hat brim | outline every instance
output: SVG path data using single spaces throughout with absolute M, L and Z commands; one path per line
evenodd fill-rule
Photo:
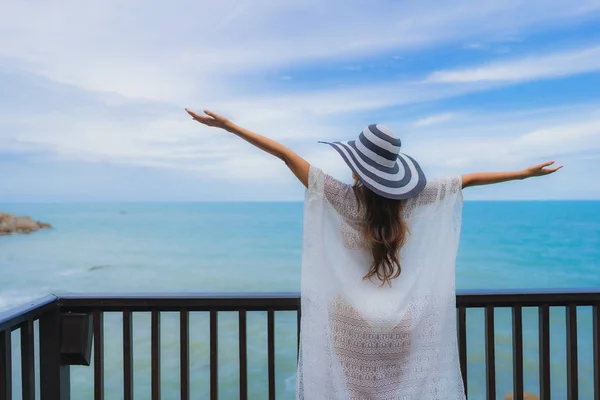
M 355 141 L 341 142 L 322 142 L 321 143 L 329 145 L 338 152 L 348 166 L 360 180 L 364 185 L 379 195 L 386 198 L 400 200 L 407 199 L 415 196 L 423 190 L 427 182 L 425 175 L 417 162 L 411 157 L 403 153 L 399 153 L 398 158 L 393 167 L 386 167 L 379 164 L 366 157 L 356 150 Z

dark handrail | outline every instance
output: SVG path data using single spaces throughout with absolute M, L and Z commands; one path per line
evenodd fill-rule
M 76 307 L 95 307 L 108 311 L 112 309 L 119 310 L 127 309 L 148 310 L 158 306 L 164 311 L 181 309 L 183 301 L 194 309 L 210 310 L 218 302 L 219 309 L 225 311 L 229 308 L 235 310 L 244 309 L 248 311 L 270 308 L 280 311 L 286 310 L 290 311 L 297 309 L 300 292 L 287 292 L 275 293 L 269 292 L 229 293 L 142 293 L 63 293 L 55 295 L 48 295 L 23 305 L 0 312 L 0 331 L 20 324 L 30 319 L 35 319 L 56 305 L 67 308 Z M 580 305 L 594 305 L 600 302 L 600 289 L 513 289 L 509 290 L 457 290 L 457 306 L 484 307 L 492 303 L 496 307 L 555 305 L 565 305 L 565 303 Z M 276 306 L 271 303 L 274 299 L 281 300 Z
M 156 294 L 146 293 L 125 294 L 121 293 L 93 293 L 83 294 L 77 293 L 59 294 L 59 302 L 61 309 L 70 310 L 95 308 L 105 311 L 151 311 L 158 307 L 162 311 L 178 311 L 185 308 L 191 311 L 209 311 L 217 308 L 221 311 L 263 311 L 269 309 L 277 311 L 296 311 L 299 306 L 300 293 L 262 293 L 160 293 Z
M 588 289 L 526 289 L 492 290 L 487 291 L 477 290 L 457 290 L 457 306 L 464 306 L 472 308 L 479 307 L 485 307 L 489 305 L 496 307 L 512 307 L 516 306 L 531 307 L 546 305 L 553 306 L 563 306 L 567 304 L 571 304 L 579 306 L 589 306 L 598 304 L 600 301 L 600 288 L 592 288 Z
M 58 297 L 54 295 L 48 295 L 23 305 L 12 308 L 5 311 L 0 311 L 0 332 L 9 329 L 14 329 L 26 321 L 39 318 L 43 314 L 58 305 L 57 301 Z
M 35 374 L 34 367 L 35 363 L 34 350 L 34 321 L 39 320 L 40 331 L 39 336 L 44 338 L 40 343 L 39 351 L 40 357 L 40 390 L 45 400 L 47 392 L 50 397 L 62 400 L 69 397 L 60 396 L 61 391 L 66 393 L 68 382 L 57 374 L 52 373 L 60 369 L 59 362 L 60 351 L 59 346 L 59 320 L 58 297 L 54 295 L 49 295 L 20 306 L 0 312 L 0 400 L 12 400 L 12 332 L 18 329 L 20 330 L 21 386 L 22 398 L 27 400 L 35 398 Z M 52 386 L 57 387 L 54 392 Z
M 86 308 L 90 307 L 99 308 L 106 311 L 129 309 L 139 311 L 150 311 L 154 308 L 159 307 L 164 311 L 177 311 L 184 307 L 197 311 L 207 311 L 218 305 L 220 311 L 237 311 L 242 309 L 247 311 L 273 309 L 277 311 L 292 311 L 297 309 L 300 296 L 300 292 L 284 292 L 278 293 L 264 292 L 210 293 L 191 293 L 72 293 L 58 294 L 58 299 L 61 307 L 69 308 Z M 600 303 L 600 289 L 514 289 L 509 290 L 457 290 L 456 295 L 457 306 L 473 307 L 485 307 L 491 304 L 495 307 L 511 307 L 516 306 L 529 307 L 545 305 L 550 306 L 572 304 L 580 306 L 590 306 Z M 273 304 L 274 299 L 277 303 Z

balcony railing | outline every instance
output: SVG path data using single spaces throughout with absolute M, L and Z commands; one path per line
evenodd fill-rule
M 71 398 L 70 365 L 92 363 L 94 400 L 105 399 L 104 362 L 104 313 L 119 313 L 122 320 L 123 399 L 134 399 L 134 371 L 133 354 L 134 338 L 132 324 L 134 313 L 150 313 L 151 399 L 158 400 L 161 394 L 161 313 L 178 312 L 179 336 L 179 390 L 181 399 L 190 399 L 190 313 L 201 312 L 208 314 L 210 351 L 209 391 L 211 400 L 219 397 L 218 354 L 218 320 L 220 312 L 234 312 L 238 313 L 239 399 L 248 399 L 247 314 L 253 312 L 267 312 L 266 334 L 267 340 L 268 398 L 275 399 L 276 392 L 275 379 L 275 317 L 278 312 L 287 311 L 297 312 L 297 335 L 299 335 L 300 298 L 297 293 L 251 294 L 245 293 L 183 294 L 69 294 L 45 297 L 28 305 L 0 313 L 0 400 L 13 400 L 13 355 L 15 348 L 11 340 L 14 331 L 20 334 L 21 393 L 23 399 L 34 399 L 38 388 L 42 400 L 63 400 Z M 492 400 L 497 398 L 495 336 L 498 326 L 495 310 L 509 308 L 512 318 L 512 390 L 515 399 L 523 399 L 524 376 L 523 337 L 523 309 L 535 308 L 537 313 L 539 358 L 539 394 L 541 399 L 551 399 L 550 336 L 551 309 L 559 308 L 565 311 L 566 345 L 566 395 L 569 400 L 579 399 L 577 311 L 584 307 L 591 307 L 591 343 L 582 344 L 592 352 L 593 384 L 593 399 L 600 399 L 600 361 L 598 343 L 600 336 L 600 292 L 579 290 L 557 291 L 538 291 L 513 291 L 486 292 L 460 291 L 457 295 L 457 317 L 459 354 L 464 384 L 468 388 L 467 335 L 468 309 L 483 309 L 485 369 L 485 398 Z M 93 361 L 88 360 L 90 349 L 85 349 L 87 343 L 93 346 Z M 34 354 L 36 336 L 39 343 L 39 359 Z M 73 346 L 80 345 L 80 354 L 74 354 Z M 36 377 L 36 364 L 39 369 L 39 381 Z

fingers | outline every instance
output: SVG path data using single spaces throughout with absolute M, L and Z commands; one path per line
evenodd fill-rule
M 555 161 L 548 161 L 546 162 L 535 166 L 535 168 L 542 169 L 551 165 L 554 164 Z
M 542 175 L 545 175 L 554 173 L 560 169 L 563 168 L 563 165 L 558 166 L 553 168 L 542 168 L 540 171 Z
M 204 124 L 207 124 L 214 120 L 213 119 L 208 117 L 200 116 L 198 116 L 193 119 Z
M 214 119 L 216 120 L 223 119 L 223 117 L 209 110 L 204 110 L 204 112 L 207 116 L 212 117 L 209 119 Z M 192 111 L 187 108 L 185 108 L 186 112 L 191 115 L 194 119 L 203 118 L 207 118 L 209 117 L 203 116 L 202 116 Z
M 204 110 L 204 113 L 216 119 L 220 118 L 219 117 L 219 115 L 209 110 Z
M 201 116 L 199 116 L 199 115 L 192 111 L 186 108 L 185 111 L 191 116 L 193 116 L 191 117 L 195 119 Z
M 186 108 L 185 111 L 196 121 L 201 123 L 205 125 L 211 126 L 213 125 L 215 120 L 212 116 L 208 116 L 200 115 Z
M 557 171 L 562 168 L 563 168 L 563 165 L 560 165 L 560 166 L 553 168 L 546 169 L 544 170 L 548 172 L 546 173 L 553 173 Z
M 191 116 L 193 120 L 205 125 L 212 126 L 214 125 L 214 118 L 208 117 L 203 115 L 199 115 L 194 112 L 189 110 L 186 107 L 185 111 Z

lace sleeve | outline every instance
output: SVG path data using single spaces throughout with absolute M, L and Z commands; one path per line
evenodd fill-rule
M 324 175 L 321 169 L 320 169 L 312 165 L 309 167 L 308 186 L 307 191 L 311 194 L 323 194 L 323 185 Z
M 458 175 L 445 178 L 428 181 L 427 185 L 419 195 L 407 200 L 404 209 L 405 213 L 410 213 L 416 208 L 437 203 L 462 192 L 462 175 Z
M 352 185 L 346 184 L 322 172 L 322 170 L 311 165 L 309 169 L 308 184 L 307 192 L 308 196 L 307 199 L 316 198 L 324 196 L 327 201 L 337 212 L 341 216 L 349 222 L 360 220 L 358 204 Z
M 357 200 L 352 185 L 344 183 L 326 174 L 324 176 L 324 193 L 327 200 L 340 215 L 348 220 L 355 220 L 359 218 Z

